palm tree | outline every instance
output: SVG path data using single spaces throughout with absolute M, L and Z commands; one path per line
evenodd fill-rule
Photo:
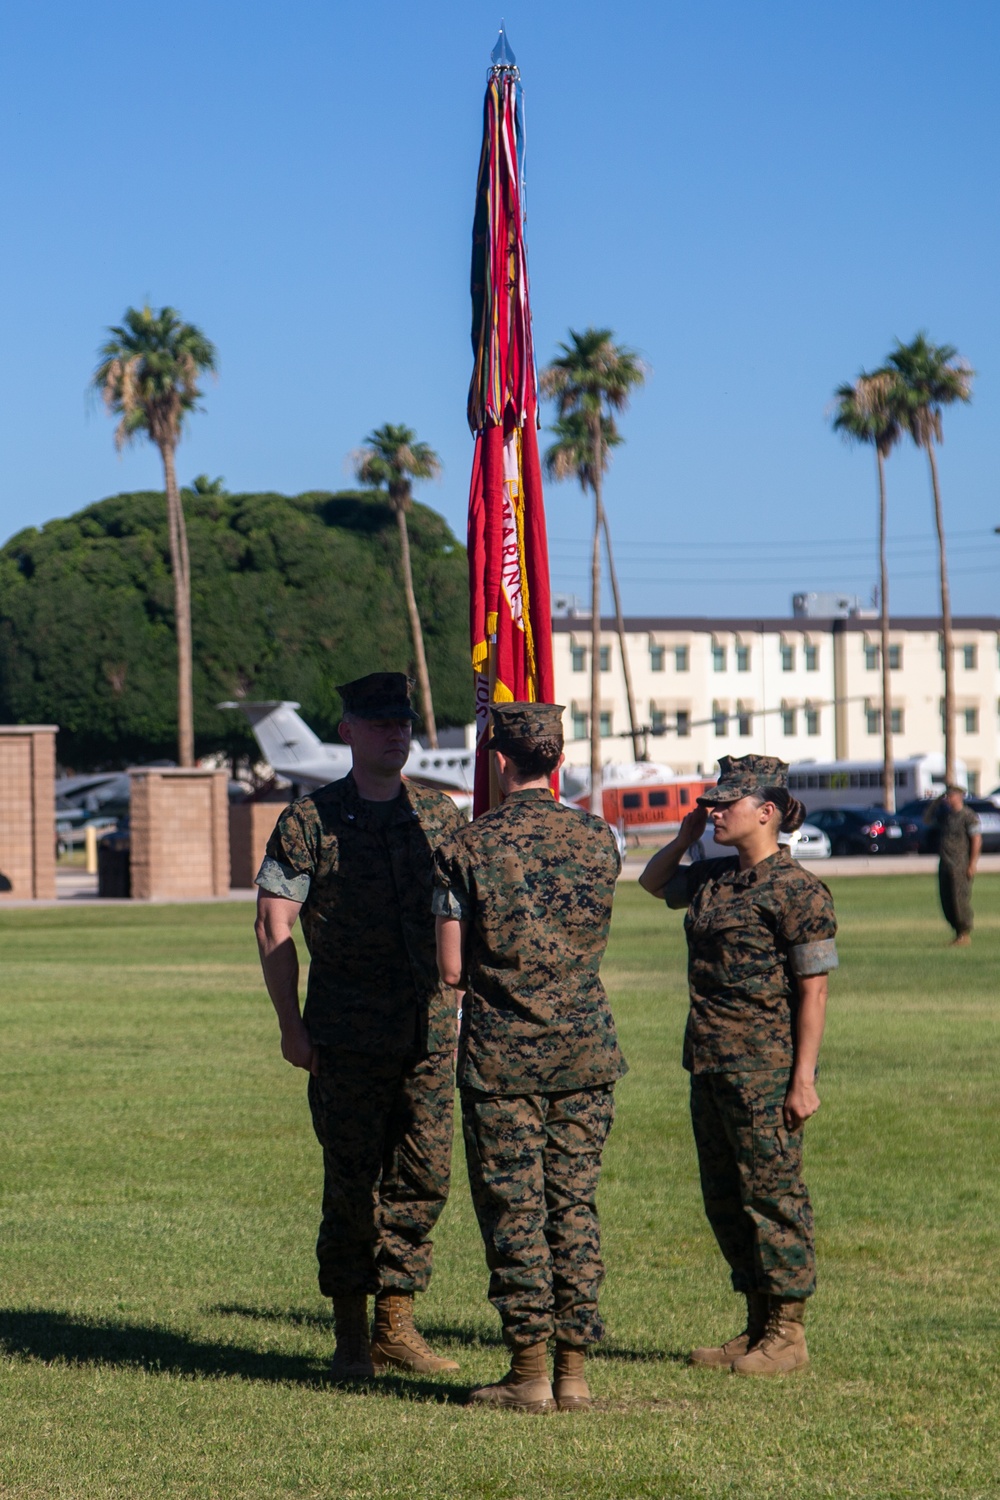
M 546 474 L 557 481 L 576 477 L 585 493 L 593 490 L 593 452 L 590 426 L 583 412 L 575 412 L 557 420 L 551 429 L 556 439 L 545 454 L 544 463 Z M 606 511 L 602 506 L 601 525 L 606 549 L 616 617 L 616 628 L 620 645 L 634 754 L 637 761 L 644 758 L 636 714 L 630 664 L 626 648 L 624 624 L 618 581 Z M 609 450 L 624 441 L 611 420 L 605 416 L 602 420 L 602 453 L 605 472 L 608 466 Z
M 426 735 L 430 748 L 438 748 L 437 733 L 421 623 L 414 591 L 407 521 L 407 514 L 412 505 L 412 480 L 434 478 L 441 470 L 440 457 L 425 443 L 417 441 L 415 432 L 404 425 L 386 424 L 368 434 L 364 446 L 352 455 L 356 476 L 363 483 L 385 489 L 390 507 L 396 517 L 399 533 L 404 592 L 408 611 Z
M 955 721 L 952 625 L 944 527 L 934 443 L 943 442 L 942 408 L 957 401 L 969 402 L 975 373 L 954 347 L 948 345 L 934 346 L 921 331 L 908 346 L 898 341 L 887 362 L 899 389 L 901 404 L 901 420 L 917 446 L 925 450 L 929 461 L 938 544 L 944 677 L 944 737 L 946 782 L 955 783 Z
M 559 345 L 561 352 L 541 374 L 541 391 L 556 402 L 558 418 L 553 456 L 563 444 L 570 444 L 563 461 L 547 454 L 550 471 L 576 475 L 584 487 L 593 490 L 595 509 L 591 566 L 591 703 L 590 707 L 591 775 L 591 810 L 601 813 L 600 697 L 600 539 L 602 530 L 609 536 L 603 504 L 603 477 L 607 468 L 610 449 L 621 441 L 613 415 L 626 409 L 632 390 L 644 384 L 647 369 L 634 350 L 615 344 L 612 330 L 588 328 L 582 334 L 570 329 L 570 342 Z M 617 620 L 635 757 L 640 753 L 623 619 L 618 605 Z M 583 463 L 584 433 L 589 441 L 590 458 Z M 618 597 L 617 576 L 611 571 L 617 606 Z
M 876 454 L 879 494 L 880 626 L 883 757 L 883 803 L 888 812 L 895 812 L 895 784 L 891 721 L 889 650 L 889 596 L 886 545 L 887 515 L 884 461 L 903 434 L 900 419 L 900 396 L 894 376 L 885 370 L 869 374 L 862 372 L 854 383 L 842 385 L 837 389 L 833 428 L 849 440 L 873 445 Z
M 197 380 L 206 371 L 216 371 L 217 350 L 196 326 L 182 322 L 175 309 L 164 307 L 155 313 L 148 305 L 139 310 L 128 307 L 121 326 L 110 326 L 91 384 L 100 394 L 108 410 L 119 418 L 114 440 L 119 451 L 143 433 L 158 447 L 163 465 L 167 506 L 171 569 L 174 583 L 175 625 L 178 653 L 178 758 L 181 766 L 194 766 L 190 565 L 182 501 L 176 480 L 175 453 L 185 417 L 196 408 L 201 395 Z

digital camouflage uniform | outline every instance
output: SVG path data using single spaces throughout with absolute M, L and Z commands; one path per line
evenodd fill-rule
M 364 801 L 350 775 L 288 806 L 272 834 L 257 882 L 267 892 L 302 902 L 301 923 L 311 962 L 303 1019 L 319 1055 L 319 1074 L 309 1079 L 309 1102 L 324 1161 L 323 1213 L 317 1246 L 320 1289 L 325 1296 L 341 1297 L 387 1290 L 418 1293 L 426 1288 L 431 1271 L 431 1232 L 447 1197 L 451 1153 L 455 1001 L 438 979 L 431 901 L 433 850 L 466 822 L 449 796 L 406 783 L 395 802 Z
M 946 920 L 958 937 L 971 933 L 973 928 L 972 885 L 968 872 L 971 854 L 971 837 L 981 833 L 981 823 L 975 812 L 966 805 L 957 811 L 950 808 L 945 800 L 941 799 L 932 810 L 932 822 L 939 832 L 939 893 L 942 910 Z
M 437 853 L 434 909 L 438 914 L 467 920 L 466 989 L 458 1066 L 464 1134 L 471 1189 L 491 1274 L 489 1296 L 502 1320 L 505 1341 L 513 1348 L 555 1339 L 577 1347 L 592 1344 L 604 1334 L 597 1298 L 604 1272 L 595 1199 L 603 1147 L 613 1119 L 613 1083 L 627 1071 L 598 969 L 607 940 L 620 855 L 606 822 L 557 803 L 546 789 L 513 790 L 502 805 L 480 817 Z
M 706 1214 L 731 1271 L 734 1290 L 791 1299 L 807 1298 L 815 1289 L 813 1216 L 807 1188 L 801 1177 L 803 1132 L 786 1129 L 782 1111 L 793 1065 L 797 978 L 825 973 L 837 966 L 833 902 L 827 887 L 793 860 L 787 847 L 743 872 L 736 857 L 701 861 L 679 869 L 664 891 L 667 906 L 687 909 L 685 927 L 689 950 L 690 1011 L 684 1041 L 683 1064 L 691 1073 L 691 1111 Z M 754 788 L 742 785 L 733 767 L 762 765 L 777 780 L 780 763 L 761 756 L 719 762 L 738 796 Z

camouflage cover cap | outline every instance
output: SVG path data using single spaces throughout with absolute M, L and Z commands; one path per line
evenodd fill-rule
M 741 758 L 722 756 L 719 761 L 720 773 L 718 783 L 696 799 L 701 806 L 732 802 L 764 788 L 779 787 L 788 788 L 788 764 L 775 757 L 750 754 Z
M 508 747 L 519 748 L 532 745 L 541 740 L 556 739 L 561 745 L 563 741 L 562 716 L 565 708 L 561 705 L 536 703 L 512 702 L 490 705 L 493 723 L 491 736 L 486 743 L 487 748 L 506 752 Z
M 415 721 L 419 717 L 410 704 L 409 695 L 411 680 L 402 672 L 375 672 L 337 687 L 342 700 L 344 713 L 366 719 L 394 719 Z

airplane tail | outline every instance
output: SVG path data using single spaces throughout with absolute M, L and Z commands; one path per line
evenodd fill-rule
M 219 703 L 218 708 L 241 710 L 248 720 L 265 759 L 271 766 L 292 767 L 322 755 L 322 742 L 296 712 L 300 705 L 296 701 L 283 700 L 256 702 L 243 701 Z

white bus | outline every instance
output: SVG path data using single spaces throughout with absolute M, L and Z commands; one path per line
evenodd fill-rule
M 860 806 L 878 806 L 882 804 L 883 765 L 881 761 L 844 761 L 827 762 L 802 761 L 791 764 L 789 771 L 788 789 L 812 812 L 829 807 Z M 939 796 L 945 789 L 945 758 L 939 754 L 910 757 L 895 761 L 896 806 L 902 806 L 911 801 Z M 956 761 L 956 780 L 964 789 L 969 785 L 965 762 Z

